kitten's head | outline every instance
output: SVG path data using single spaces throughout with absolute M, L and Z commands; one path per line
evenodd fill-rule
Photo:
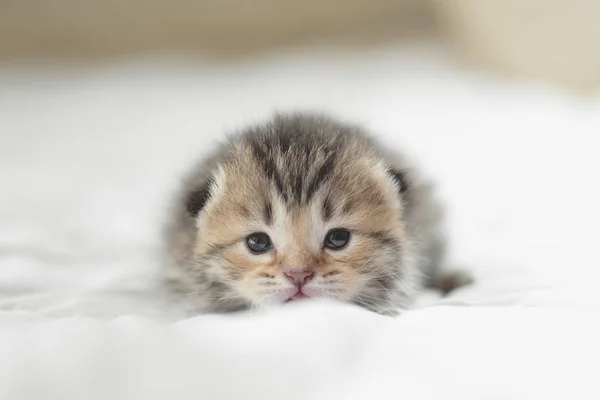
M 402 192 L 406 190 L 406 183 L 402 173 L 385 164 L 366 137 L 354 128 L 319 118 L 295 117 L 277 117 L 273 122 L 246 132 L 232 139 L 223 156 L 205 183 L 190 193 L 187 200 L 188 211 L 195 219 L 197 230 L 194 246 L 194 258 L 203 278 L 219 289 L 211 291 L 210 298 L 220 309 L 241 302 L 251 305 L 290 301 L 305 297 L 327 297 L 352 302 L 380 311 L 392 308 L 393 296 L 405 277 L 404 258 L 405 234 L 402 222 Z

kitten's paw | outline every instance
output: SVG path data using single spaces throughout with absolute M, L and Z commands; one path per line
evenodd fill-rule
M 453 270 L 442 271 L 433 281 L 433 287 L 441 291 L 445 295 L 458 288 L 464 286 L 472 284 L 474 281 L 473 277 L 467 272 L 463 270 L 457 270 L 453 269 Z

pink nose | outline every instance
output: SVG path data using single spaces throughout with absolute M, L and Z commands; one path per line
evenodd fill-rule
M 293 282 L 296 286 L 301 286 L 314 277 L 314 272 L 308 271 L 285 271 L 284 274 L 289 281 Z

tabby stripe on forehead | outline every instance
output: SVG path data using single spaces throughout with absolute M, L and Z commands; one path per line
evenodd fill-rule
M 319 188 L 329 177 L 330 173 L 333 168 L 334 164 L 334 156 L 331 152 L 327 154 L 321 166 L 315 175 L 306 192 L 306 201 L 309 202 Z
M 274 182 L 277 191 L 284 199 L 286 202 L 288 197 L 284 190 L 283 182 L 280 174 L 277 170 L 277 167 L 271 155 L 267 153 L 267 151 L 261 147 L 259 143 L 253 142 L 251 146 L 253 154 L 257 162 L 262 166 L 264 174 L 271 180 Z
M 265 205 L 264 212 L 264 218 L 267 225 L 271 225 L 272 223 L 273 218 L 272 211 L 272 206 L 270 202 L 268 200 Z
M 329 221 L 332 215 L 332 207 L 331 202 L 329 196 L 327 196 L 323 202 L 322 209 L 322 217 L 324 221 Z
M 301 174 L 303 173 L 302 171 L 298 171 L 298 176 L 297 174 L 295 178 L 294 189 L 294 197 L 300 204 L 302 201 L 302 196 L 303 182 Z
M 290 149 L 291 144 L 290 135 L 286 134 L 280 134 L 277 138 L 277 142 L 279 149 L 281 152 L 283 154 L 287 153 Z

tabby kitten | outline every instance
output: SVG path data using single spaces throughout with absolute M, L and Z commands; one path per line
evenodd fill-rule
M 441 212 L 430 191 L 403 162 L 402 158 L 385 150 L 360 128 L 318 115 L 291 114 L 276 116 L 266 123 L 248 128 L 233 136 L 212 155 L 193 168 L 183 184 L 171 213 L 166 238 L 167 249 L 166 276 L 171 288 L 187 293 L 199 310 L 205 312 L 225 312 L 313 297 L 326 297 L 356 304 L 383 314 L 394 314 L 409 305 L 417 290 L 425 285 L 436 286 L 448 291 L 468 280 L 465 276 L 440 271 L 445 242 L 439 234 Z

